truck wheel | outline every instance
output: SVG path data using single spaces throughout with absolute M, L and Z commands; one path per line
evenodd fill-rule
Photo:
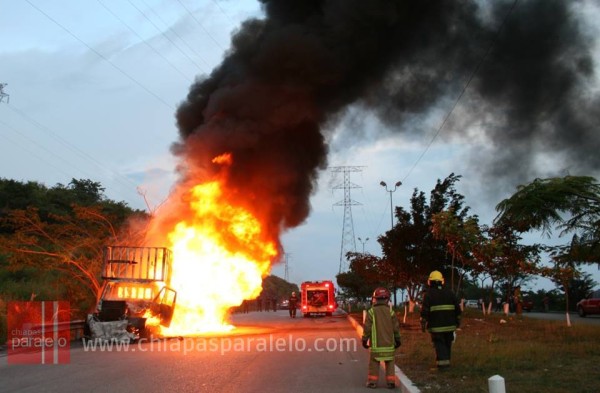
M 578 307 L 577 311 L 579 316 L 582 317 L 586 317 L 586 314 L 584 310 L 583 311 L 583 307 L 579 306 L 581 307 Z
M 332 313 L 330 312 L 326 312 L 326 316 L 327 316 L 331 317 L 332 315 Z

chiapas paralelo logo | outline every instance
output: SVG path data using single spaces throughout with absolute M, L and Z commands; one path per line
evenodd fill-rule
M 70 315 L 69 302 L 63 301 L 34 301 L 18 302 L 14 301 L 7 304 L 7 322 L 8 327 L 7 356 L 8 364 L 64 364 L 70 362 Z

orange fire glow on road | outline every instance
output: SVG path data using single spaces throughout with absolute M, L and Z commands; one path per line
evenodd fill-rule
M 244 209 L 228 202 L 218 180 L 194 186 L 190 191 L 190 206 L 194 217 L 187 217 L 179 221 L 167 236 L 173 253 L 173 266 L 170 286 L 177 291 L 176 309 L 169 328 L 161 327 L 161 334 L 165 336 L 185 336 L 230 331 L 233 327 L 227 323 L 229 308 L 240 305 L 244 299 L 255 299 L 261 292 L 262 278 L 268 274 L 272 262 L 278 254 L 275 243 L 267 239 L 261 231 L 261 225 L 257 218 Z

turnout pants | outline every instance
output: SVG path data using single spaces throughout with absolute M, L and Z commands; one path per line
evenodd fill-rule
M 378 382 L 379 376 L 380 360 L 376 360 L 376 355 L 371 352 L 370 354 L 369 367 L 368 378 L 368 382 Z M 385 365 L 386 377 L 386 383 L 395 383 L 395 367 L 394 360 L 384 360 Z
M 436 365 L 439 367 L 446 367 L 450 366 L 451 353 L 451 349 L 454 338 L 454 332 L 444 332 L 442 333 L 431 333 L 432 342 L 435 349 L 436 355 Z

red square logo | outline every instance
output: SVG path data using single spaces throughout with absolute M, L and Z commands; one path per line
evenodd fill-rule
M 7 306 L 8 338 L 7 360 L 8 364 L 65 364 L 70 362 L 70 313 L 69 302 L 63 301 L 28 301 L 26 302 L 8 302 Z

